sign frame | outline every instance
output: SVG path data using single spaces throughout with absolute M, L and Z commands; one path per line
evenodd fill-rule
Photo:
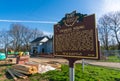
M 96 59 L 97 60 L 97 59 L 100 59 L 100 53 L 99 53 L 98 32 L 97 32 L 96 23 L 95 23 L 95 14 L 89 15 L 87 17 L 86 15 L 82 14 L 79 13 L 79 16 L 78 13 L 76 13 L 76 11 L 73 12 L 69 14 L 66 14 L 66 16 L 60 22 L 54 25 L 54 55 L 55 57 L 72 58 L 73 59 L 74 58 L 74 59 Z M 91 37 L 94 37 L 92 38 L 93 39 L 92 42 L 94 44 L 93 47 L 91 46 L 92 49 L 94 50 L 92 52 L 88 52 L 89 50 L 86 51 L 86 50 L 85 51 L 82 51 L 83 54 L 82 55 L 80 54 L 81 50 L 75 50 L 75 51 L 68 50 L 68 51 L 63 49 L 59 49 L 63 51 L 57 51 L 58 49 L 57 48 L 58 48 L 58 45 L 62 44 L 62 43 L 60 43 L 60 44 L 58 43 L 58 41 L 61 42 L 61 41 L 59 41 L 59 40 L 61 40 L 62 38 L 60 38 L 60 35 L 61 35 L 61 37 L 64 36 L 64 33 L 65 35 L 68 35 L 69 33 L 73 33 L 69 35 L 74 36 L 73 32 L 74 33 L 74 30 L 75 32 L 83 32 L 84 34 L 87 34 L 87 33 L 84 33 L 85 31 L 88 31 L 89 32 L 90 29 L 92 33 Z M 92 56 L 90 56 L 87 53 L 94 53 Z M 64 48 L 64 45 L 65 43 L 63 43 L 63 48 Z M 59 40 L 57 39 L 58 37 L 57 36 L 59 36 Z M 69 45 L 67 43 L 68 47 L 67 48 L 69 48 Z M 68 42 L 66 40 L 63 41 Z M 81 41 L 81 40 L 78 40 L 78 41 Z M 59 44 L 57 45 L 57 43 Z M 85 53 L 86 55 L 84 55 Z M 88 21 L 90 21 L 88 22 Z M 89 26 L 91 26 L 89 27 Z M 88 35 L 88 36 L 90 36 Z M 87 41 L 89 41 L 87 40 Z M 61 47 L 62 48 L 62 46 Z M 91 34 L 91 33 L 90 33 Z M 84 38 L 84 37 L 83 38 Z M 71 40 L 72 41 L 72 40 Z M 85 40 L 86 41 L 86 40 Z M 57 41 L 57 42 L 56 42 Z M 94 42 L 93 42 L 94 41 Z M 70 44 L 70 43 L 69 43 Z M 90 44 L 91 45 L 91 44 Z M 94 49 L 93 48 L 94 48 Z

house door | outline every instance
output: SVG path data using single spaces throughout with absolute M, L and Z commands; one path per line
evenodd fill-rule
M 42 53 L 44 53 L 44 48 L 42 48 Z
M 33 47 L 33 54 L 36 56 L 38 53 L 38 49 L 37 51 L 38 48 L 37 47 Z

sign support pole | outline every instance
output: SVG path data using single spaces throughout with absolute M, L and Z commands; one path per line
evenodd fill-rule
M 84 59 L 82 59 L 82 72 L 84 72 Z
M 74 81 L 75 78 L 74 77 L 75 72 L 74 71 L 74 62 L 77 60 L 69 59 L 68 58 L 69 62 L 69 81 Z

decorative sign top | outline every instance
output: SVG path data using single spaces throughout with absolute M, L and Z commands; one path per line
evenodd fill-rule
M 95 27 L 95 16 L 94 14 L 92 15 L 87 16 L 79 13 L 76 13 L 75 11 L 69 14 L 66 14 L 66 15 L 58 24 L 54 25 L 54 55 L 59 57 L 76 58 L 83 59 L 81 58 L 97 59 L 99 58 L 98 41 L 97 31 Z
M 83 21 L 84 16 L 86 16 L 86 14 L 75 13 L 77 12 L 75 11 L 71 12 L 73 13 L 67 14 L 66 14 L 64 18 L 59 22 L 60 25 L 64 25 L 63 24 L 67 26 L 72 26 L 77 22 Z

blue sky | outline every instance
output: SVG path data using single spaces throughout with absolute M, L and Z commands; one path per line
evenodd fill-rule
M 54 31 L 53 30 L 54 23 L 50 23 L 53 22 L 57 22 L 61 20 L 65 15 L 67 13 L 69 13 L 75 10 L 80 13 L 85 14 L 91 14 L 95 13 L 96 15 L 96 20 L 97 20 L 104 14 L 113 11 L 120 11 L 120 0 L 0 0 L 0 30 L 8 30 L 11 24 L 16 22 L 22 24 L 28 27 L 33 28 L 37 28 L 42 31 L 46 33 L 46 34 L 50 34 Z M 45 22 L 43 23 L 22 22 L 17 22 L 18 21 L 32 21 L 37 22 L 35 21 Z M 11 21 L 15 20 L 14 21 L 14 22 Z M 8 21 L 3 21 L 6 20 Z

